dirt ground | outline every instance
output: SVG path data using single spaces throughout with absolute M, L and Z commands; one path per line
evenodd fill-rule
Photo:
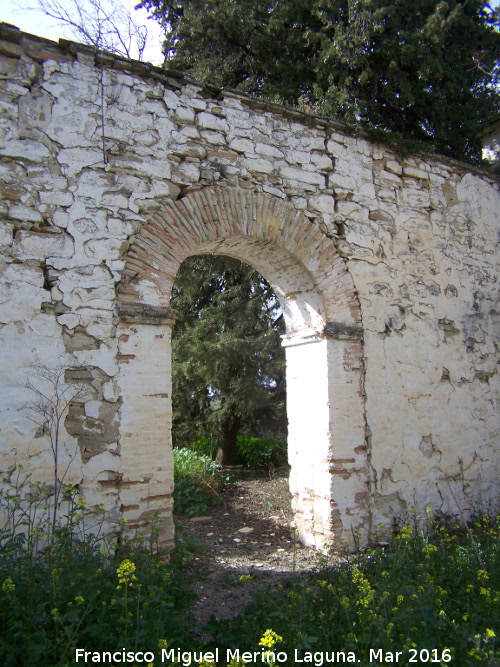
M 221 505 L 211 508 L 209 516 L 190 519 L 180 515 L 175 516 L 177 538 L 181 544 L 197 543 L 199 549 L 191 563 L 195 591 L 198 596 L 193 612 L 200 628 L 214 615 L 219 620 L 232 618 L 242 611 L 259 588 L 276 586 L 285 578 L 292 576 L 294 568 L 296 573 L 310 572 L 324 563 L 324 557 L 314 550 L 294 542 L 290 527 L 293 517 L 291 509 L 291 498 L 286 473 L 268 475 L 245 479 L 229 484 L 223 493 Z M 240 576 L 252 574 L 250 581 L 240 582 Z

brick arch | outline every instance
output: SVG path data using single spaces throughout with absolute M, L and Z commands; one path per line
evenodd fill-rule
M 332 240 L 326 237 L 316 224 L 286 201 L 263 193 L 227 187 L 223 188 L 209 188 L 189 194 L 182 199 L 165 203 L 151 216 L 134 239 L 128 251 L 119 296 L 119 305 L 144 303 L 154 306 L 169 306 L 171 292 L 174 279 L 181 262 L 190 255 L 209 253 L 229 255 L 250 264 L 268 280 L 281 302 L 289 332 L 311 327 L 318 331 L 333 322 L 341 325 L 354 326 L 360 324 L 359 304 L 350 275 Z
M 206 189 L 189 194 L 181 200 L 164 203 L 149 218 L 129 246 L 118 296 L 118 312 L 121 322 L 117 332 L 122 393 L 121 418 L 121 451 L 123 482 L 130 497 L 126 515 L 139 525 L 144 520 L 143 505 L 164 512 L 167 535 L 172 529 L 172 492 L 170 335 L 175 313 L 170 309 L 170 295 L 176 272 L 184 259 L 195 254 L 224 254 L 243 260 L 255 268 L 269 281 L 283 306 L 287 330 L 282 342 L 286 350 L 287 408 L 289 426 L 288 447 L 292 501 L 299 538 L 303 543 L 322 548 L 339 541 L 353 542 L 354 530 L 365 537 L 369 528 L 367 439 L 364 400 L 364 369 L 359 306 L 351 278 L 331 239 L 326 238 L 317 225 L 287 202 L 267 194 L 227 187 Z M 153 479 L 150 472 L 152 465 L 157 470 Z

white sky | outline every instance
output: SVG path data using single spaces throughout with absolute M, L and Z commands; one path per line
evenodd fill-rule
M 18 27 L 23 31 L 56 41 L 61 37 L 74 39 L 65 26 L 46 16 L 42 12 L 30 10 L 20 9 L 19 4 L 31 4 L 29 0 L 5 0 L 0 0 L 0 21 L 10 23 Z M 145 52 L 144 59 L 156 65 L 161 65 L 164 59 L 161 52 L 162 34 L 159 26 L 154 20 L 149 19 L 146 10 L 134 11 L 134 16 L 146 25 L 151 36 L 149 48 Z M 131 4 L 131 9 L 139 0 L 121 0 L 123 5 Z M 35 0 L 31 3 L 35 5 Z

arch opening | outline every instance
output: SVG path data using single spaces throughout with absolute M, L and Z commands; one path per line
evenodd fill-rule
M 321 295 L 317 293 L 314 279 L 304 266 L 288 251 L 272 243 L 254 237 L 236 236 L 221 237 L 201 245 L 198 249 L 199 254 L 220 254 L 235 258 L 253 267 L 270 285 L 280 302 L 288 334 L 309 329 L 321 330 L 325 325 L 324 313 L 325 309 Z
M 188 257 L 201 254 L 221 254 L 241 260 L 253 267 L 269 282 L 281 303 L 286 324 L 286 333 L 283 337 L 286 357 L 288 452 L 291 467 L 290 484 L 298 536 L 303 543 L 321 548 L 343 541 L 353 544 L 354 531 L 367 534 L 369 523 L 367 440 L 366 436 L 363 386 L 364 376 L 360 309 L 351 278 L 333 243 L 309 220 L 289 204 L 268 195 L 230 188 L 216 188 L 193 193 L 176 202 L 169 202 L 152 215 L 130 246 L 119 296 L 119 309 L 124 327 L 134 324 L 134 337 L 141 338 L 142 327 L 159 326 L 165 333 L 148 336 L 170 339 L 174 314 L 169 305 L 173 282 L 180 265 Z M 131 408 L 138 388 L 129 381 L 131 391 L 122 408 L 122 423 L 137 430 L 137 409 Z M 171 384 L 169 371 L 168 390 L 168 416 L 163 420 L 168 434 L 166 465 L 171 467 Z M 128 379 L 140 370 L 135 361 L 121 368 Z M 170 370 L 170 347 L 161 351 Z M 144 355 L 152 353 L 144 347 Z

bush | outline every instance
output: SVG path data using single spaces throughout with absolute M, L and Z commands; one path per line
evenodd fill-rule
M 225 480 L 219 465 L 208 456 L 196 453 L 190 449 L 184 448 L 182 449 L 174 449 L 174 490 L 173 494 L 174 502 L 174 512 L 179 513 L 185 513 L 189 516 L 199 516 L 207 513 L 209 505 L 218 501 L 220 491 Z
M 175 483 L 174 494 L 173 492 L 175 514 L 186 514 L 191 517 L 207 515 L 209 507 L 209 501 L 207 497 L 197 485 L 194 479 L 190 477 L 186 477 Z
M 217 451 L 217 441 L 214 442 L 212 439 L 203 436 L 193 442 L 191 442 L 188 448 L 198 454 L 204 455 L 210 458 L 211 460 L 215 458 L 215 455 Z
M 270 467 L 275 466 L 279 467 L 286 465 L 287 457 L 287 444 L 285 439 L 272 436 L 262 437 L 255 437 L 237 436 L 237 460 L 242 462 L 248 468 Z
M 237 437 L 236 446 L 236 463 L 241 464 L 250 469 L 260 468 L 279 467 L 286 465 L 287 461 L 287 443 L 285 438 L 272 436 L 258 437 L 241 435 Z M 173 451 L 184 451 L 188 450 L 212 460 L 215 456 L 217 449 L 217 443 L 207 437 L 203 436 L 192 442 L 184 449 Z
M 202 484 L 212 485 L 212 481 L 217 486 L 220 473 L 220 466 L 207 455 L 200 454 L 187 448 L 173 450 L 174 462 L 174 479 L 176 483 L 187 477 L 189 477 Z

